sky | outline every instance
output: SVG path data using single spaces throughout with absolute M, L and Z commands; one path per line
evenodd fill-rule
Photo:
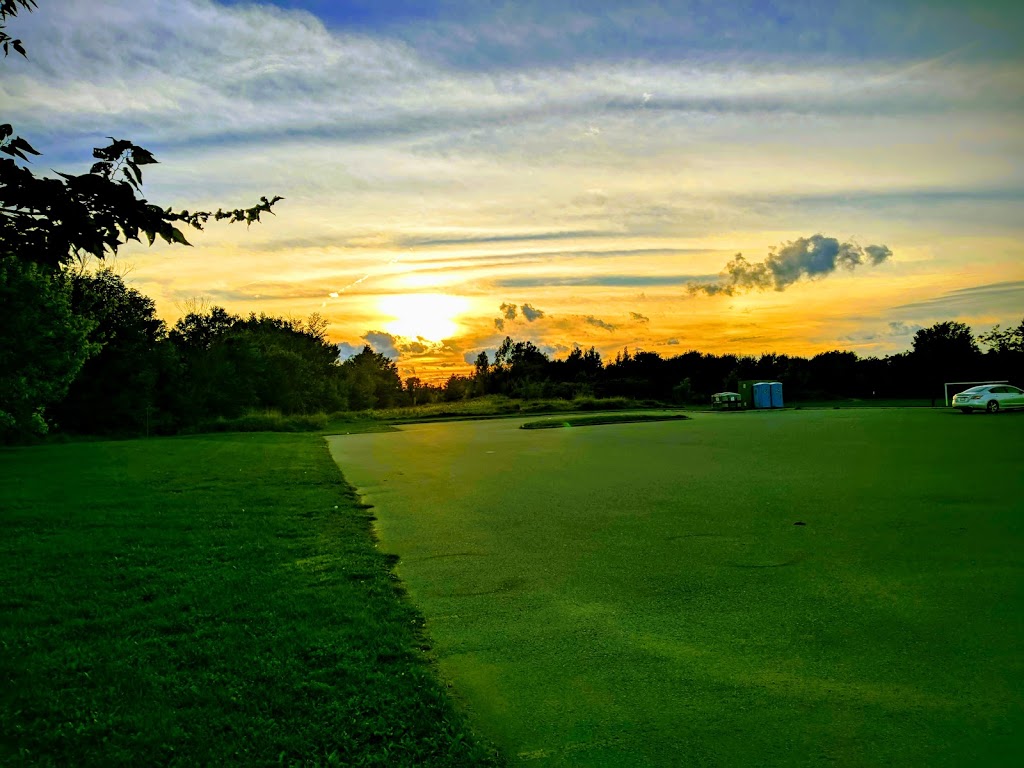
M 367 345 L 396 359 L 403 375 L 435 381 L 466 371 L 480 351 L 493 351 L 507 334 L 561 357 L 576 345 L 612 356 L 625 347 L 673 355 L 692 349 L 716 353 L 809 355 L 836 348 L 877 356 L 906 351 L 917 329 L 956 318 L 980 332 L 1024 319 L 1024 3 L 875 0 L 679 0 L 675 2 L 390 0 L 241 2 L 203 0 L 39 0 L 39 10 L 8 20 L 8 32 L 23 40 L 30 57 L 8 56 L 0 83 L 2 117 L 44 154 L 34 167 L 84 173 L 107 136 L 129 139 L 155 153 L 161 164 L 145 168 L 144 195 L 163 206 L 195 209 L 252 205 L 264 194 L 285 197 L 259 226 L 213 225 L 189 236 L 193 248 L 129 245 L 113 263 L 130 284 L 152 297 L 168 323 L 196 305 L 301 318 L 320 312 L 344 357 Z

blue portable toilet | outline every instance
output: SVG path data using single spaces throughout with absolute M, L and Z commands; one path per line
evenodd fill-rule
M 770 385 L 770 393 L 771 407 L 776 408 L 783 408 L 782 382 L 772 382 Z
M 771 384 L 764 382 L 758 382 L 753 385 L 753 402 L 754 408 L 772 408 Z

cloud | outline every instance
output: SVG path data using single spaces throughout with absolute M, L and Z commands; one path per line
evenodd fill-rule
M 650 318 L 640 313 L 631 311 L 629 314 L 633 320 L 638 322 L 645 323 L 650 323 Z
M 888 259 L 892 257 L 892 251 L 886 245 L 868 245 L 863 249 L 869 258 L 871 265 L 876 265 L 880 264 Z M 851 264 L 850 269 L 855 265 Z
M 494 326 L 499 331 L 504 331 L 508 322 L 516 320 L 520 308 L 524 318 L 531 323 L 544 316 L 544 312 L 528 304 L 523 304 L 521 308 L 514 304 L 505 302 L 500 305 L 500 309 L 502 316 L 494 319 Z
M 10 119 L 32 131 L 94 131 L 99 118 L 108 129 L 169 144 L 178 142 L 194 146 L 201 137 L 213 144 L 246 138 L 259 143 L 283 133 L 302 138 L 370 142 L 388 139 L 442 136 L 452 141 L 466 142 L 468 133 L 489 134 L 524 124 L 587 125 L 620 112 L 633 121 L 637 113 L 766 113 L 858 114 L 964 111 L 995 102 L 1017 107 L 1016 91 L 1009 86 L 1019 75 L 1010 62 L 977 63 L 950 60 L 904 72 L 891 61 L 788 60 L 767 53 L 761 67 L 745 59 L 688 60 L 685 47 L 668 61 L 633 48 L 628 56 L 590 56 L 589 46 L 599 39 L 603 51 L 609 42 L 594 33 L 552 37 L 552 27 L 542 19 L 525 29 L 517 22 L 478 18 L 477 25 L 449 30 L 447 40 L 420 37 L 412 23 L 404 36 L 391 31 L 375 36 L 343 23 L 326 27 L 315 15 L 266 3 L 224 4 L 206 0 L 104 0 L 101 13 L 79 0 L 50 0 L 42 10 L 18 18 L 18 32 L 31 48 L 31 61 L 7 63 L 9 70 L 0 89 Z M 436 54 L 443 43 L 467 46 L 476 55 L 483 52 L 469 41 L 497 33 L 505 40 L 520 27 L 526 41 L 543 41 L 574 65 L 554 67 L 518 54 L 496 71 L 479 72 Z M 666 16 L 648 19 L 653 29 L 681 23 Z M 658 99 L 646 99 L 650 83 L 658 83 Z M 631 46 L 636 34 L 621 34 L 619 44 Z M 586 14 L 587 24 L 599 22 L 604 13 Z M 472 135 L 493 148 L 493 135 Z M 735 22 L 729 37 L 748 25 Z M 683 14 L 689 27 L 697 14 Z M 331 4 L 317 3 L 324 15 Z
M 592 315 L 588 315 L 583 318 L 584 322 L 595 327 L 610 331 L 615 331 L 616 326 Z
M 396 361 L 401 356 L 398 348 L 399 342 L 398 338 L 391 334 L 381 331 L 369 331 L 361 337 L 373 348 L 374 351 Z
M 851 270 L 865 262 L 865 256 L 872 265 L 880 264 L 892 256 L 891 250 L 886 245 L 870 245 L 865 248 L 850 242 L 840 243 L 837 239 L 817 234 L 807 238 L 799 238 L 770 251 L 769 256 L 762 262 L 751 263 L 739 253 L 727 263 L 717 282 L 705 283 L 691 282 L 688 287 L 691 294 L 697 293 L 733 295 L 744 291 L 773 289 L 780 292 L 804 277 L 813 280 L 830 274 L 840 267 Z
M 412 358 L 425 355 L 432 356 L 443 354 L 456 354 L 458 350 L 451 339 L 438 342 L 434 342 L 422 337 L 411 339 L 399 336 L 382 331 L 368 331 L 361 337 L 372 347 L 374 351 L 394 360 L 402 359 L 407 362 Z M 343 349 L 349 357 L 363 349 L 344 342 L 339 345 L 339 349 Z
M 473 235 L 454 234 L 446 236 L 405 236 L 398 239 L 398 246 L 410 248 L 419 248 L 439 246 L 495 244 L 510 242 L 556 241 L 565 240 L 596 239 L 606 238 L 617 233 L 610 230 L 578 230 L 576 231 L 557 231 L 553 232 L 543 231 L 502 234 L 484 233 Z
M 680 344 L 680 340 L 676 338 L 670 338 L 665 341 L 666 346 L 667 345 L 672 346 L 676 346 Z
M 757 55 L 795 59 L 842 58 L 870 53 L 896 60 L 933 56 L 963 46 L 963 41 L 983 37 L 1002 52 L 1020 50 L 1012 33 L 1021 29 L 1021 14 L 1014 3 L 995 5 L 992 14 L 972 14 L 952 3 L 936 13 L 935 4 L 916 0 L 900 3 L 902 24 L 893 24 L 885 2 L 832 2 L 824 4 L 810 0 L 791 0 L 785 3 L 746 3 L 653 2 L 643 0 L 627 4 L 611 2 L 425 3 L 399 3 L 432 9 L 413 25 L 405 25 L 404 34 L 420 46 L 437 49 L 438 54 L 465 67 L 493 68 L 509 61 L 530 61 L 553 67 L 569 59 L 624 58 L 637 55 L 636 43 L 640 42 L 646 60 L 676 60 L 684 56 L 708 57 L 709 53 L 724 48 Z M 655 89 L 660 97 L 663 85 L 657 80 L 636 83 L 633 99 L 642 105 Z M 390 11 L 392 4 L 381 4 L 381 16 Z
M 337 344 L 339 360 L 343 362 L 348 359 L 355 356 L 363 350 L 363 345 L 354 345 L 347 342 L 341 342 Z
M 902 321 L 894 321 L 888 323 L 889 335 L 898 337 L 912 335 L 923 328 L 919 325 L 909 325 Z
M 926 311 L 933 313 L 954 314 L 981 312 L 1007 312 L 1011 314 L 1019 314 L 1020 307 L 1024 305 L 1024 280 L 1015 280 L 975 286 L 949 291 L 939 296 L 897 306 L 893 309 L 903 310 Z
M 545 312 L 539 309 L 535 308 L 529 304 L 523 304 L 521 310 L 524 317 L 528 322 L 533 322 L 545 316 Z
M 466 351 L 463 356 L 463 360 L 467 363 L 471 364 L 475 364 L 477 358 L 481 352 L 486 353 L 489 361 L 493 363 L 497 352 L 497 348 L 486 348 L 474 350 Z
M 549 287 L 555 286 L 582 287 L 596 286 L 601 287 L 642 287 L 673 286 L 713 279 L 715 275 L 648 275 L 626 274 L 604 275 L 597 274 L 593 275 L 572 275 L 537 277 L 524 277 L 502 278 L 491 282 L 495 287 L 510 288 Z M 580 254 L 566 254 L 566 256 L 577 256 Z
M 516 319 L 517 315 L 517 305 L 505 302 L 501 304 L 499 309 L 503 316 L 494 319 L 494 325 L 497 330 L 504 331 L 506 321 L 512 321 Z

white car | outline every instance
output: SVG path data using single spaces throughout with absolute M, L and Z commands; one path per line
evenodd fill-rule
M 964 413 L 969 413 L 974 410 L 983 409 L 991 413 L 996 413 L 1001 410 L 1012 408 L 1024 408 L 1024 391 L 1014 386 L 1003 384 L 992 384 L 972 387 L 953 396 L 952 406 L 959 409 Z

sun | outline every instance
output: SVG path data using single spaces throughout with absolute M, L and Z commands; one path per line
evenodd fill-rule
M 386 331 L 394 335 L 409 338 L 422 338 L 429 341 L 437 342 L 455 335 L 460 330 L 456 318 L 468 309 L 468 301 L 461 297 L 442 294 L 406 294 L 381 297 L 379 303 L 380 312 L 390 318 L 385 324 Z

